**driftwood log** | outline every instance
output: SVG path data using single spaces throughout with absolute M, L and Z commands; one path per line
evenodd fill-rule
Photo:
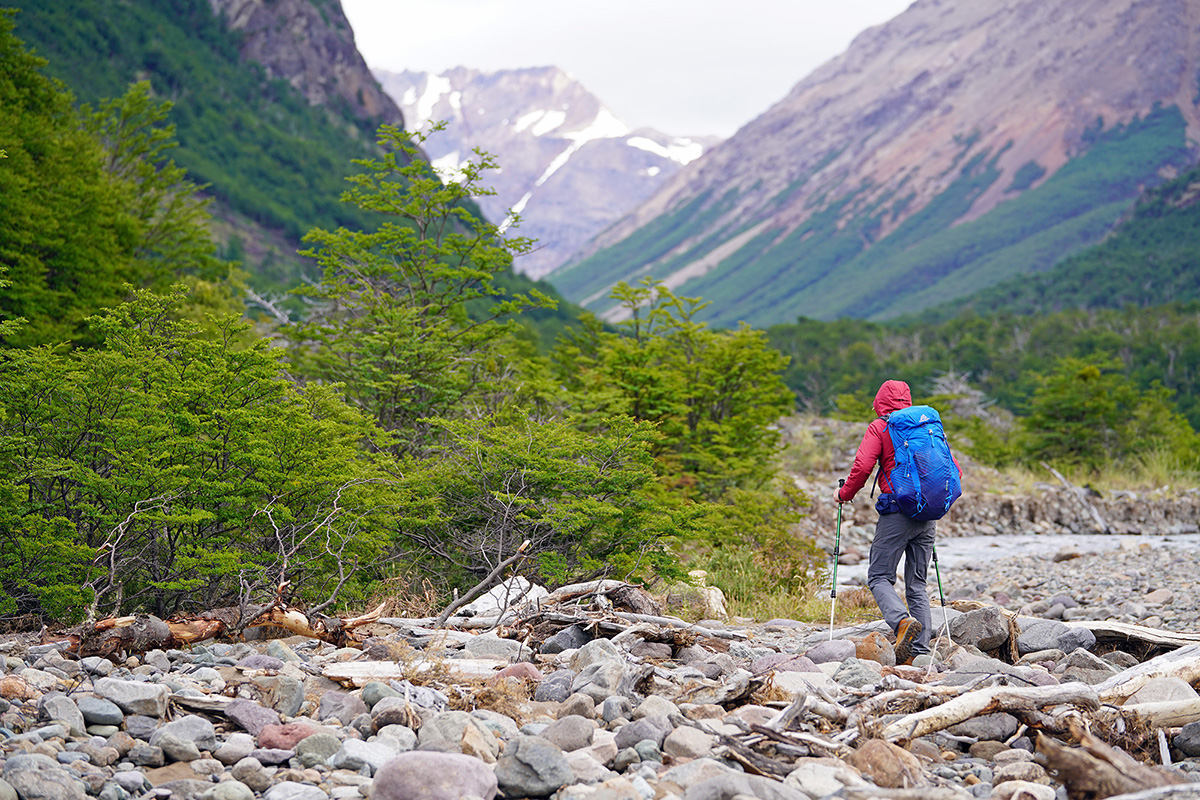
M 240 635 L 245 629 L 267 626 L 283 628 L 292 633 L 343 646 L 358 645 L 361 641 L 354 630 L 379 620 L 384 604 L 363 615 L 351 618 L 326 617 L 320 614 L 308 614 L 281 603 L 266 607 L 258 607 L 245 614 L 237 607 L 216 609 L 193 616 L 178 616 L 163 620 L 147 615 L 129 616 L 100 620 L 92 624 L 78 626 L 60 635 L 49 635 L 43 638 L 43 643 L 65 643 L 67 651 L 78 657 L 100 656 L 107 657 L 117 653 L 134 654 L 158 648 L 180 647 L 228 635 Z
M 1069 800 L 1095 800 L 1154 787 L 1184 784 L 1188 780 L 1177 773 L 1142 763 L 1118 748 L 1112 747 L 1084 729 L 1082 723 L 1077 723 L 1073 731 L 1078 736 L 1080 747 L 1069 747 L 1044 734 L 1037 737 L 1038 760 L 1066 786 Z
M 1137 691 L 1152 680 L 1167 677 L 1176 677 L 1193 684 L 1200 681 L 1200 643 L 1189 645 L 1156 657 L 1125 670 L 1094 686 L 1095 690 L 1102 702 L 1121 704 Z
M 880 737 L 892 741 L 909 741 L 944 729 L 973 717 L 999 712 L 1007 712 L 1018 716 L 1048 706 L 1067 704 L 1093 710 L 1099 707 L 1096 692 L 1084 683 L 1072 682 L 1060 685 L 1024 687 L 994 687 L 967 692 L 940 705 L 907 715 L 884 726 Z

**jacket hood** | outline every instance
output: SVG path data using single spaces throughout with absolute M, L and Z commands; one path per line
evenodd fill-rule
M 881 417 L 886 416 L 892 412 L 912 405 L 910 388 L 906 382 L 894 380 L 888 380 L 883 383 L 878 391 L 873 404 L 874 412 Z

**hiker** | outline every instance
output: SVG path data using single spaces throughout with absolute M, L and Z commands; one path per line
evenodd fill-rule
M 895 447 L 888 429 L 888 418 L 892 413 L 912 406 L 910 387 L 905 382 L 887 379 L 881 386 L 872 405 L 878 418 L 870 423 L 858 449 L 850 473 L 838 493 L 838 503 L 849 503 L 866 483 L 877 463 L 880 467 L 876 477 L 881 494 L 876 506 L 880 513 L 869 555 L 868 585 L 885 620 L 896 635 L 896 660 L 898 664 L 911 664 L 913 657 L 929 652 L 931 614 L 926 585 L 928 566 L 934 545 L 936 520 L 959 494 L 958 481 L 953 481 L 955 494 L 944 504 L 945 508 L 911 515 L 918 517 L 935 516 L 931 519 L 914 519 L 902 512 L 893 498 L 892 471 L 896 464 Z M 902 554 L 905 559 L 905 592 L 907 610 L 895 590 L 896 572 Z M 961 479 L 961 469 L 950 455 L 957 477 Z M 930 409 L 941 434 L 940 417 Z

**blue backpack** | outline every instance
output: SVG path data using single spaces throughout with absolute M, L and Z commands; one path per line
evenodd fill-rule
M 900 512 L 912 519 L 920 521 L 941 519 L 961 495 L 959 471 L 951 455 L 940 416 L 931 406 L 922 405 L 896 410 L 886 417 L 887 428 L 895 451 L 895 466 L 888 477 L 892 490 L 890 494 L 881 494 L 876 506 L 880 513 Z

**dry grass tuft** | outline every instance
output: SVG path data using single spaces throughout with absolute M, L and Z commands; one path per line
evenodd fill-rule
M 443 607 L 441 596 L 434 583 L 427 577 L 400 574 L 379 581 L 375 584 L 376 588 L 365 605 L 368 608 L 374 608 L 384 602 L 383 617 L 418 618 L 437 615 Z
M 513 719 L 519 726 L 525 724 L 528 705 L 533 695 L 534 688 L 531 681 L 512 677 L 494 681 L 482 679 L 457 680 L 454 684 L 444 687 L 438 687 L 450 698 L 449 709 L 469 712 L 478 709 L 491 710 Z
M 789 702 L 794 699 L 793 694 L 776 685 L 773 680 L 768 680 L 764 686 L 750 695 L 751 702 L 757 704 L 762 705 L 772 702 Z

